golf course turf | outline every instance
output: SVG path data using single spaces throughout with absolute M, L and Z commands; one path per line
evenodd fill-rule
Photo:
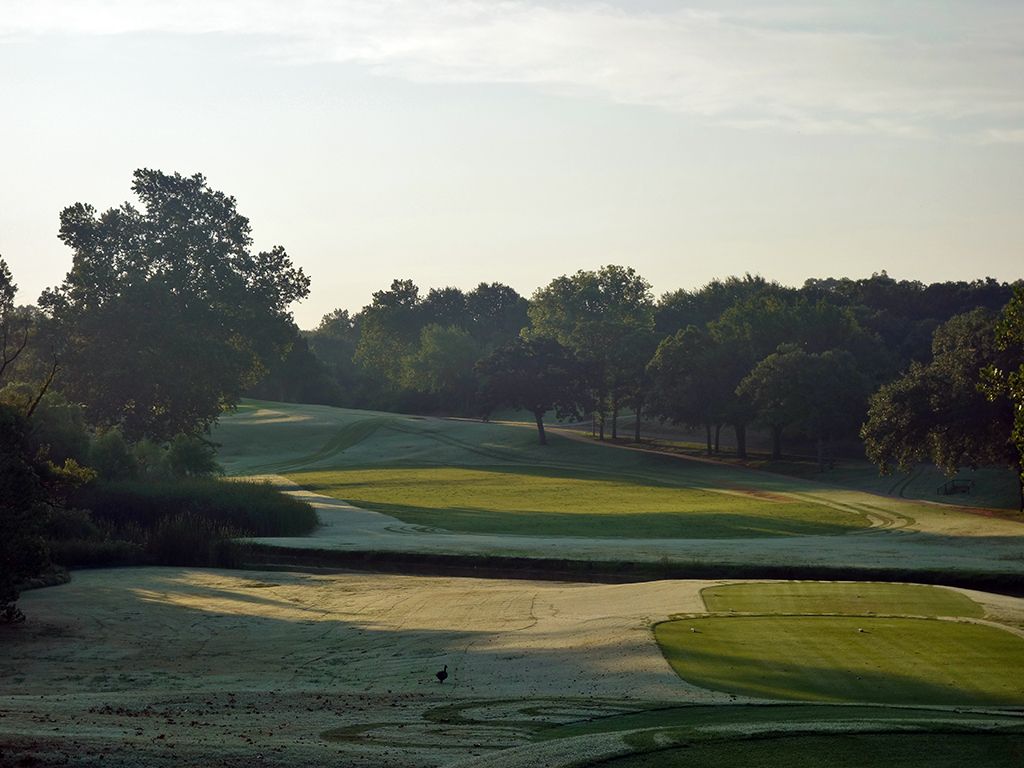
M 287 478 L 315 492 L 345 500 L 359 507 L 382 512 L 412 524 L 464 532 L 629 538 L 715 538 L 811 534 L 840 534 L 868 526 L 866 517 L 791 497 L 674 486 L 647 480 L 586 471 L 518 466 L 497 466 L 472 468 L 436 467 L 341 470 L 290 473 Z
M 694 740 L 684 746 L 641 753 L 600 762 L 601 768 L 675 768 L 685 766 L 700 766 L 704 768 L 733 768 L 756 765 L 760 768 L 922 768 L 1017 768 L 1024 760 L 1024 737 L 1019 733 L 934 733 L 856 734 L 831 733 L 822 735 L 776 735 L 769 737 Z
M 1024 678 L 1006 672 L 1024 668 L 1024 639 L 1004 629 L 984 624 L 893 615 L 981 617 L 981 607 L 959 592 L 919 585 L 804 582 L 718 585 L 701 591 L 709 611 L 733 613 L 725 616 L 694 616 L 657 624 L 654 633 L 669 663 L 682 678 L 695 685 L 739 695 L 788 700 L 906 704 L 991 705 L 1024 705 Z
M 545 448 L 528 427 L 248 401 L 213 434 L 229 476 L 263 476 L 314 504 L 322 523 L 308 537 L 259 539 L 251 549 L 266 556 L 237 570 L 154 568 L 79 571 L 63 586 L 26 592 L 22 601 L 29 621 L 0 633 L 0 672 L 9 685 L 0 700 L 0 764 L 96 764 L 125 768 L 195 765 L 323 765 L 490 768 L 613 766 L 878 766 L 1002 768 L 1017 764 L 1024 745 L 1023 692 L 1014 672 L 1024 667 L 1024 601 L 967 580 L 982 592 L 880 582 L 928 573 L 933 584 L 958 574 L 1003 575 L 1011 590 L 1020 568 L 1021 523 L 953 507 L 889 497 L 746 468 L 623 450 L 553 433 Z M 738 566 L 744 579 L 805 577 L 874 579 L 878 582 L 726 582 L 717 568 Z M 470 556 L 515 564 L 506 575 L 469 563 L 459 576 L 441 574 L 446 558 Z M 590 567 L 648 568 L 637 577 L 582 583 Z M 531 564 L 543 561 L 564 569 L 531 581 Z M 701 577 L 675 573 L 698 565 L 710 571 Z M 451 676 L 441 686 L 433 674 L 446 665 Z
M 701 595 L 709 612 L 765 613 L 802 615 L 811 614 L 891 615 L 936 617 L 940 616 L 981 618 L 985 613 L 980 606 L 962 593 L 953 590 L 914 584 L 793 581 L 789 582 L 745 583 L 718 585 L 704 589 Z

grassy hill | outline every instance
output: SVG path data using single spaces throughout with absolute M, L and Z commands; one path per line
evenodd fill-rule
M 893 500 L 801 478 L 724 464 L 622 450 L 552 433 L 549 446 L 538 446 L 534 430 L 523 426 L 431 418 L 325 407 L 247 401 L 220 422 L 213 437 L 221 444 L 220 459 L 231 475 L 280 474 L 311 490 L 421 526 L 473 533 L 631 538 L 734 538 L 855 533 L 870 527 L 905 527 L 919 517 L 937 514 L 928 505 Z

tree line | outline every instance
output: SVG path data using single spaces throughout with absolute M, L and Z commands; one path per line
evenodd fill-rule
M 788 437 L 813 444 L 822 467 L 837 441 L 862 441 L 868 457 L 886 471 L 930 460 L 952 475 L 958 467 L 997 464 L 1020 468 L 1021 338 L 1021 283 L 1009 284 L 990 279 L 928 284 L 890 278 L 885 272 L 862 279 L 810 279 L 797 289 L 748 274 L 654 297 L 649 283 L 629 267 L 611 265 L 555 278 L 527 299 L 501 283 L 482 284 L 468 293 L 454 287 L 432 288 L 424 296 L 411 280 L 396 280 L 359 312 L 333 311 L 312 331 L 298 333 L 291 351 L 251 393 L 261 397 L 374 409 L 486 417 L 504 406 L 530 412 L 545 443 L 544 417 L 593 418 L 599 439 L 620 437 L 620 416 L 629 412 L 637 442 L 644 417 L 702 430 L 708 455 L 720 452 L 722 429 L 732 429 L 736 454 L 746 457 L 748 429 L 755 426 L 771 436 L 771 457 L 781 458 Z
M 74 506 L 74 489 L 104 477 L 203 474 L 215 467 L 208 428 L 244 395 L 361 408 L 488 417 L 507 407 L 530 412 L 544 443 L 544 417 L 592 418 L 599 437 L 619 438 L 623 413 L 632 417 L 635 441 L 645 417 L 701 429 L 709 454 L 719 450 L 722 429 L 732 430 L 738 455 L 746 455 L 748 428 L 766 429 L 778 457 L 794 434 L 813 441 L 823 459 L 834 440 L 858 437 L 883 471 L 928 459 L 950 472 L 961 466 L 996 463 L 1020 467 L 1024 389 L 1022 287 L 990 279 L 926 284 L 877 274 L 865 279 L 814 279 L 795 289 L 748 274 L 654 297 L 649 283 L 631 267 L 611 265 L 557 277 L 527 298 L 502 283 L 482 283 L 468 292 L 451 286 L 422 291 L 412 280 L 396 280 L 356 313 L 336 309 L 309 332 L 297 328 L 289 307 L 309 294 L 309 279 L 281 246 L 254 253 L 250 225 L 230 196 L 211 188 L 204 178 L 142 169 L 132 179 L 136 200 L 102 212 L 87 203 L 70 204 L 60 215 L 60 238 L 74 254 L 71 271 L 32 306 L 16 306 L 14 277 L 0 260 L 0 499 L 0 609 L 9 605 L 12 586 L 46 556 L 37 531 L 47 512 Z

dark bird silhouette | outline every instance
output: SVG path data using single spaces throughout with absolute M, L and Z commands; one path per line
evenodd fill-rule
M 440 671 L 436 672 L 436 676 L 439 682 L 439 683 L 443 683 L 447 679 L 448 675 L 447 670 L 447 665 Z

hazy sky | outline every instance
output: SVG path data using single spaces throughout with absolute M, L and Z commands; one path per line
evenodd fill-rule
M 794 285 L 811 276 L 865 276 L 885 268 L 891 275 L 925 280 L 1024 277 L 1024 4 L 1018 0 L 773 2 L 647 2 L 415 0 L 303 1 L 0 0 L 0 249 L 29 303 L 64 277 L 71 254 L 56 238 L 59 210 L 77 200 L 107 208 L 130 198 L 131 171 L 140 167 L 205 174 L 213 187 L 234 195 L 261 248 L 281 243 L 313 279 L 312 295 L 295 310 L 300 326 L 309 327 L 334 307 L 358 308 L 395 277 L 412 277 L 422 288 L 500 280 L 527 294 L 557 275 L 614 262 L 634 266 L 662 292 L 748 271 Z

